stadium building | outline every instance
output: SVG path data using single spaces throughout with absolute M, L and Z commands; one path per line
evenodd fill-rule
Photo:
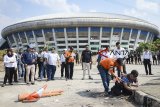
M 118 40 L 120 42 L 122 47 L 129 50 L 133 50 L 137 47 L 140 42 L 152 42 L 154 37 L 159 35 L 159 28 L 155 25 L 149 22 L 137 18 L 124 15 L 117 14 L 95 13 L 74 13 L 68 14 L 55 14 L 35 17 L 29 18 L 6 27 L 2 30 L 2 36 L 8 43 L 10 47 L 19 49 L 21 48 L 25 49 L 28 44 L 35 44 L 35 46 L 37 50 L 47 46 L 50 48 L 54 46 L 57 51 L 62 51 L 62 50 L 71 46 L 76 50 L 80 52 L 83 50 L 85 45 L 88 44 L 93 52 L 97 52 L 98 49 L 103 48 L 106 46 L 110 46 L 111 49 L 115 48 L 115 44 Z

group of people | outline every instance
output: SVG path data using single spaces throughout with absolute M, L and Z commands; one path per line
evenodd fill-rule
M 14 49 L 7 49 L 7 51 L 5 55 L 4 56 L 4 60 L 5 74 L 4 81 L 2 86 L 3 88 L 6 84 L 7 80 L 10 85 L 14 85 L 12 83 L 13 77 L 14 75 L 14 82 L 18 82 L 18 78 L 24 78 L 25 83 L 34 85 L 35 84 L 36 74 L 36 70 L 38 73 L 38 78 L 41 82 L 45 77 L 47 81 L 54 80 L 55 75 L 57 66 L 61 66 L 61 78 L 65 78 L 66 80 L 70 79 L 71 80 L 73 79 L 74 71 L 74 63 L 75 61 L 78 65 L 79 63 L 79 56 L 78 52 L 74 52 L 73 47 L 69 47 L 69 49 L 64 49 L 61 55 L 59 56 L 57 52 L 56 53 L 55 48 L 53 48 L 48 51 L 48 48 L 45 48 L 37 53 L 35 49 L 30 44 L 27 48 L 27 50 L 23 52 L 20 48 L 19 52 L 17 54 L 12 50 Z M 107 46 L 104 50 L 100 49 L 97 55 L 97 66 L 104 88 L 106 95 L 110 94 L 109 89 L 109 85 L 111 78 L 116 80 L 115 85 L 115 86 L 111 88 L 111 92 L 117 95 L 124 93 L 125 94 L 132 94 L 132 91 L 136 90 L 134 89 L 136 88 L 131 87 L 135 82 L 134 86 L 138 86 L 138 81 L 137 79 L 138 75 L 138 71 L 134 70 L 127 74 L 126 70 L 126 66 L 125 62 L 129 61 L 128 54 L 124 54 L 126 50 L 120 46 L 120 42 L 116 42 L 116 48 L 111 52 Z M 93 79 L 91 75 L 92 53 L 89 49 L 89 45 L 85 45 L 85 50 L 82 51 L 80 59 L 80 62 L 82 62 L 82 66 L 83 72 L 82 80 L 86 80 L 86 69 L 88 72 L 88 79 L 94 80 Z M 148 49 L 148 47 L 145 47 L 143 54 L 141 59 L 145 67 L 146 75 L 153 75 L 151 71 L 152 54 Z M 117 75 L 115 75 L 115 71 L 117 71 Z M 139 56 L 139 54 L 136 55 Z
M 44 49 L 39 51 L 39 53 L 37 52 L 36 51 L 32 45 L 28 45 L 26 51 L 24 51 L 21 49 L 16 53 L 15 54 L 14 49 L 7 49 L 6 53 L 4 56 L 4 64 L 5 72 L 4 81 L 2 86 L 3 88 L 6 84 L 8 79 L 8 83 L 11 85 L 13 85 L 12 81 L 14 75 L 14 82 L 18 82 L 18 79 L 24 78 L 25 83 L 34 85 L 36 79 L 43 80 L 44 80 L 45 77 L 47 81 L 54 80 L 57 65 L 59 68 L 61 65 L 61 78 L 65 78 L 66 80 L 70 79 L 71 80 L 73 79 L 74 69 L 74 62 L 76 61 L 77 65 L 79 62 L 79 55 L 78 53 L 74 53 L 73 48 L 74 47 L 69 47 L 69 49 L 64 49 L 63 52 L 59 58 L 59 56 L 55 50 L 55 48 L 48 50 L 48 48 L 44 48 Z M 83 75 L 82 80 L 86 79 L 85 78 L 86 72 L 88 69 L 89 79 L 93 79 L 91 76 L 90 69 L 90 65 L 92 62 L 92 54 L 90 50 L 89 49 L 88 45 L 87 45 L 85 50 L 82 52 L 81 59 L 80 59 L 82 63 L 83 69 Z M 36 74 L 38 74 L 38 78 L 35 77 L 37 77 Z
M 128 55 L 126 59 L 126 63 L 129 64 L 143 64 L 143 58 L 141 53 L 136 51 L 131 51 Z M 158 52 L 151 52 L 152 56 L 152 63 L 153 65 L 157 65 L 160 64 L 160 51 Z

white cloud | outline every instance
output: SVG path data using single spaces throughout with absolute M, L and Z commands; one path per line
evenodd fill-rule
M 136 5 L 137 9 L 145 11 L 155 12 L 156 13 L 160 11 L 160 4 L 157 2 L 150 1 L 148 0 L 149 1 L 145 0 L 136 0 Z
M 134 16 L 139 18 L 144 19 L 152 23 L 157 25 L 160 29 L 160 24 L 159 20 L 160 14 L 159 15 L 160 11 L 160 4 L 157 2 L 155 2 L 147 0 L 136 0 L 135 4 L 136 2 L 136 4 L 134 8 L 129 8 L 124 10 L 124 14 L 131 16 Z
M 17 18 L 13 18 L 9 16 L 12 14 L 15 14 L 20 12 L 21 10 L 21 5 L 19 5 L 16 1 L 12 0 L 0 0 L 0 32 L 1 34 L 1 30 L 8 25 L 9 25 L 15 22 L 16 20 L 17 22 Z M 1 35 L 0 33 L 0 37 L 1 39 Z
M 56 10 L 56 12 L 79 12 L 80 11 L 80 7 L 77 5 L 73 3 L 68 3 L 67 0 L 29 0 L 30 2 L 36 4 L 47 7 L 51 9 Z
M 89 10 L 89 12 L 96 12 L 98 11 L 94 9 L 90 9 L 92 10 Z

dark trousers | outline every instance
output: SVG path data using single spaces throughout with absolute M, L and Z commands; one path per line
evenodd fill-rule
M 38 76 L 40 79 L 42 75 L 45 79 L 46 77 L 46 71 L 45 73 L 46 70 L 44 65 L 43 62 L 42 63 L 38 63 L 39 73 L 38 72 Z
M 71 79 L 72 79 L 73 75 L 74 70 L 73 72 L 74 64 L 74 62 L 68 62 L 66 66 L 66 71 L 65 75 L 66 73 L 66 78 Z
M 18 75 L 17 72 L 17 68 L 13 70 L 14 79 L 14 83 L 15 82 L 19 81 L 17 79 Z
M 149 74 L 153 74 L 151 72 L 151 63 L 149 59 L 144 59 L 144 61 L 143 61 L 145 69 L 146 75 L 148 75 L 148 68 L 149 70 Z
M 64 69 L 66 73 L 66 63 L 64 62 L 62 62 L 61 67 L 61 77 L 63 77 L 64 75 Z M 64 76 L 66 77 L 66 75 Z
M 4 83 L 5 85 L 8 79 L 9 84 L 13 83 L 12 82 L 13 74 L 15 70 L 15 68 L 13 67 L 5 67 L 5 73 L 3 85 Z
M 47 76 L 48 80 L 54 80 L 54 76 L 56 71 L 56 66 L 54 65 L 47 65 Z
M 106 92 L 110 91 L 109 90 L 109 87 L 110 77 L 108 73 L 108 70 L 104 69 L 102 66 L 98 66 L 98 68 L 102 81 L 105 91 Z

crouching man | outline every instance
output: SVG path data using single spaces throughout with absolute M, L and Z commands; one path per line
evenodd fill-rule
M 137 76 L 138 78 L 138 74 L 137 70 L 132 70 L 131 73 L 124 75 L 121 77 L 121 81 L 120 82 L 116 82 L 115 84 L 111 89 L 111 93 L 116 96 L 123 94 L 124 95 L 132 95 L 133 91 L 135 91 L 138 86 L 138 81 Z
M 114 74 L 110 72 L 112 68 L 113 70 L 113 67 L 117 67 L 121 69 L 122 67 L 122 65 L 119 60 L 117 60 L 113 58 L 107 58 L 105 59 L 100 61 L 100 63 L 98 67 L 98 68 L 102 81 L 105 91 L 105 95 L 108 95 L 109 87 L 110 78 L 110 74 L 113 75 L 114 75 Z

